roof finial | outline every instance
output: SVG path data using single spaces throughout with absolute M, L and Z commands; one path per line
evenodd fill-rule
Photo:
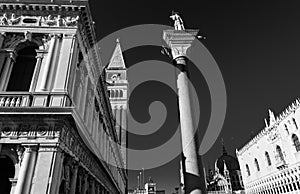
M 116 43 L 119 43 L 120 42 L 120 38 L 117 38 L 116 41 Z

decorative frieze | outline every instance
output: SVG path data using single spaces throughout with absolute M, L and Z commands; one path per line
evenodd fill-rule
M 17 17 L 15 13 L 13 13 L 9 15 L 5 12 L 0 18 L 0 25 L 3 26 L 32 26 L 53 27 L 76 27 L 78 23 L 79 17 L 79 16 L 73 17 L 75 16 L 67 16 L 63 17 L 60 15 L 37 16 L 28 16 L 24 15 L 18 16 Z
M 0 138 L 8 138 L 12 139 L 25 138 L 55 138 L 59 137 L 59 135 L 61 128 L 60 126 L 51 126 L 47 124 L 27 124 L 25 123 L 15 124 L 1 123 L 0 130 Z

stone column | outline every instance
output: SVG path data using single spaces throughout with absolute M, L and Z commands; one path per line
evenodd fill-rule
M 52 35 L 49 45 L 48 52 L 46 58 L 45 64 L 44 65 L 41 69 L 39 77 L 39 81 L 37 89 L 37 91 L 46 91 L 47 89 L 47 82 L 49 77 L 49 73 L 50 71 L 51 65 L 53 61 L 55 50 L 56 45 L 57 43 L 58 35 L 54 34 L 56 35 Z
M 15 63 L 16 58 L 16 54 L 14 50 L 9 50 L 5 51 L 7 52 L 8 56 L 5 57 L 7 58 L 3 68 L 3 70 L 1 74 L 0 90 L 2 90 L 2 91 L 6 90 L 7 85 L 9 81 L 10 75 L 13 65 L 14 61 Z
M 75 37 L 72 33 L 71 35 L 66 34 L 63 36 L 62 45 L 60 51 L 59 59 L 57 69 L 55 75 L 54 85 L 52 91 L 59 92 L 66 92 L 67 86 L 67 82 L 70 69 L 70 67 L 73 55 L 73 51 L 75 42 Z
M 37 153 L 37 146 L 35 145 L 24 145 L 25 149 L 23 158 L 20 169 L 17 183 L 14 194 L 28 194 L 30 190 L 31 186 L 31 183 L 33 175 L 35 164 Z
M 95 188 L 96 190 L 95 185 L 95 181 L 92 176 L 90 179 L 90 194 L 95 194 Z
M 178 97 L 179 105 L 180 121 L 181 131 L 182 147 L 184 158 L 184 182 L 185 194 L 202 194 L 206 193 L 205 188 L 205 177 L 203 177 L 203 170 L 201 162 L 198 155 L 198 143 L 196 139 L 196 131 L 192 118 L 193 118 L 190 99 L 189 84 L 188 80 L 187 53 L 188 48 L 191 46 L 199 30 L 189 30 L 185 31 L 181 30 L 165 30 L 163 36 L 164 39 L 170 48 L 172 53 L 172 57 L 176 65 L 180 70 L 177 79 Z
M 83 183 L 81 183 L 82 185 L 81 189 L 81 193 L 85 194 L 87 190 L 88 186 L 88 179 L 87 181 L 88 177 L 88 175 L 85 171 L 82 178 L 84 179 L 82 179 Z
M 36 50 L 37 54 L 36 59 L 37 59 L 34 73 L 33 78 L 31 82 L 30 90 L 29 91 L 31 92 L 35 90 L 36 88 L 37 83 L 39 75 L 41 69 L 41 65 L 45 54 L 47 52 L 44 50 Z
M 78 162 L 77 162 L 73 164 L 73 172 L 71 180 L 70 193 L 71 194 L 75 194 L 76 190 L 77 177 L 78 171 Z
M 0 32 L 0 50 L 3 46 L 4 40 L 5 40 L 6 34 L 5 32 Z

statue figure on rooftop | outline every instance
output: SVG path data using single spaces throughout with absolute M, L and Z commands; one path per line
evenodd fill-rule
M 172 15 L 170 17 L 173 21 L 174 19 L 174 24 L 175 30 L 185 30 L 182 18 L 179 16 L 177 12 L 172 12 Z

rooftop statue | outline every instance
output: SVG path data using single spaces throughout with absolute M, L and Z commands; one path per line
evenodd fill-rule
M 174 19 L 174 24 L 175 30 L 185 30 L 182 18 L 177 14 L 179 13 L 173 12 L 172 11 L 172 15 L 170 17 L 173 21 Z

